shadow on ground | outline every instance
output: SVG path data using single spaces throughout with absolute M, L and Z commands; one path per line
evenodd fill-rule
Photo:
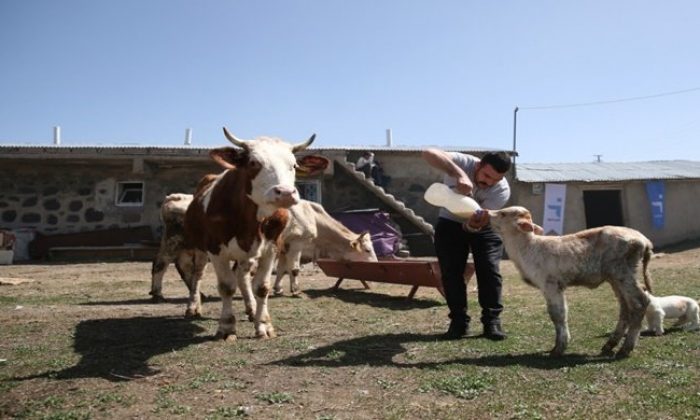
M 149 360 L 154 356 L 182 349 L 192 345 L 211 340 L 211 336 L 201 336 L 205 329 L 189 320 L 178 317 L 134 317 L 136 318 L 99 319 L 80 322 L 76 327 L 74 338 L 74 351 L 82 356 L 80 361 L 74 366 L 58 371 L 53 371 L 22 378 L 12 378 L 16 380 L 25 380 L 39 378 L 65 379 L 88 378 L 101 378 L 113 381 L 123 381 L 151 376 L 160 372 L 149 365 Z
M 478 357 L 415 363 L 394 360 L 399 356 L 407 352 L 405 344 L 437 342 L 439 335 L 422 335 L 405 333 L 399 334 L 374 335 L 337 342 L 302 354 L 272 362 L 275 365 L 302 367 L 343 367 L 361 365 L 367 365 L 380 367 L 433 368 L 450 364 L 459 364 L 494 367 L 502 367 L 516 365 L 545 370 L 558 369 L 594 363 L 608 363 L 617 359 L 597 355 L 567 354 L 558 358 L 552 358 L 546 353 L 534 353 L 510 355 L 490 355 Z M 467 339 L 479 339 L 481 336 L 472 336 Z
M 145 297 L 142 299 L 116 300 L 117 301 L 97 301 L 80 303 L 81 306 L 111 306 L 134 305 L 140 305 L 177 304 L 186 305 L 188 301 L 187 297 L 168 298 L 163 302 L 155 302 L 149 297 Z M 202 303 L 221 302 L 220 296 L 202 296 L 201 299 Z M 233 300 L 243 300 L 239 297 L 234 296 Z
M 406 296 L 396 296 L 372 292 L 365 289 L 331 289 L 314 289 L 303 291 L 310 298 L 319 298 L 324 297 L 335 298 L 348 303 L 369 305 L 369 306 L 395 310 L 402 310 L 424 309 L 441 306 L 444 304 L 432 299 L 426 299 L 414 298 L 409 300 Z M 406 288 L 407 295 L 410 288 Z

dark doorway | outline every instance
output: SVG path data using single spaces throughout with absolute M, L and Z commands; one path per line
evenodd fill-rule
M 590 228 L 608 225 L 624 226 L 623 220 L 621 198 L 621 190 L 590 190 L 583 192 L 586 222 L 586 227 Z

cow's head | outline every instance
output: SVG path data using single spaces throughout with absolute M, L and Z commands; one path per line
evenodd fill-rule
M 239 148 L 223 148 L 212 150 L 210 154 L 215 161 L 225 168 L 230 169 L 234 167 L 247 173 L 250 179 L 251 189 L 249 196 L 258 207 L 258 218 L 270 217 L 277 208 L 287 208 L 299 202 L 299 194 L 295 186 L 295 174 L 296 160 L 293 153 L 303 150 L 315 140 L 315 134 L 304 142 L 297 144 L 291 144 L 276 138 L 262 137 L 252 140 L 246 140 L 238 139 L 224 127 L 224 133 L 227 139 Z
M 539 226 L 533 223 L 531 214 L 526 208 L 518 206 L 514 206 L 496 210 L 488 210 L 490 225 L 498 232 L 502 234 L 513 233 L 519 232 L 541 234 L 542 230 Z

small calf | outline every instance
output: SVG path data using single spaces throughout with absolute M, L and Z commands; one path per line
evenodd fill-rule
M 640 261 L 643 265 L 644 281 L 647 289 L 651 291 L 648 263 L 652 254 L 652 243 L 638 231 L 624 227 L 608 226 L 590 229 L 563 236 L 536 236 L 537 227 L 532 221 L 530 212 L 526 208 L 516 206 L 488 212 L 491 225 L 503 238 L 505 249 L 526 283 L 541 290 L 546 300 L 549 314 L 555 326 L 556 336 L 555 346 L 550 353 L 553 357 L 562 355 L 567 347 L 570 337 L 567 321 L 567 305 L 563 290 L 570 286 L 583 286 L 596 289 L 602 282 L 609 282 L 619 302 L 620 312 L 617 326 L 602 349 L 603 355 L 609 355 L 624 335 L 625 339 L 617 354 L 618 358 L 628 356 L 636 345 L 649 299 L 637 281 L 636 274 Z
M 656 336 L 660 336 L 664 334 L 663 322 L 665 318 L 678 319 L 672 327 L 684 327 L 685 330 L 692 331 L 700 330 L 700 311 L 698 302 L 693 299 L 688 297 L 675 295 L 671 296 L 657 297 L 647 293 L 650 301 L 646 311 L 646 319 L 648 326 L 648 331 L 653 332 Z
M 277 273 L 273 291 L 275 295 L 282 295 L 281 281 L 286 272 L 290 277 L 290 287 L 292 295 L 297 296 L 301 293 L 297 279 L 300 269 L 302 257 L 313 260 L 315 252 L 321 256 L 341 261 L 356 261 L 377 262 L 377 257 L 368 231 L 358 234 L 353 232 L 327 213 L 320 204 L 305 200 L 302 200 L 297 204 L 289 208 L 290 220 L 281 235 L 283 246 L 278 256 Z

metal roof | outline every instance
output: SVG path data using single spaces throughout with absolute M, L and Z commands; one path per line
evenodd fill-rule
M 195 147 L 187 145 L 167 146 L 147 146 L 126 144 L 122 145 L 54 145 L 0 144 L 0 153 L 25 153 L 34 154 L 38 153 L 61 154 L 76 154 L 97 153 L 102 152 L 118 154 L 141 154 L 145 155 L 158 154 L 189 156 L 192 155 L 207 155 L 209 150 L 220 146 L 204 147 Z M 480 153 L 491 152 L 504 152 L 513 155 L 512 151 L 480 147 L 405 146 L 373 146 L 369 145 L 361 146 L 327 146 L 313 145 L 306 150 L 311 151 L 362 151 L 367 150 L 377 152 L 420 152 L 430 147 L 436 147 L 446 151 L 463 152 L 476 152 Z M 224 142 L 221 146 L 226 145 Z
M 624 162 L 559 163 L 516 163 L 516 179 L 522 182 L 565 182 L 569 181 L 580 182 L 602 182 L 640 180 L 700 179 L 700 161 L 672 160 L 670 161 Z

